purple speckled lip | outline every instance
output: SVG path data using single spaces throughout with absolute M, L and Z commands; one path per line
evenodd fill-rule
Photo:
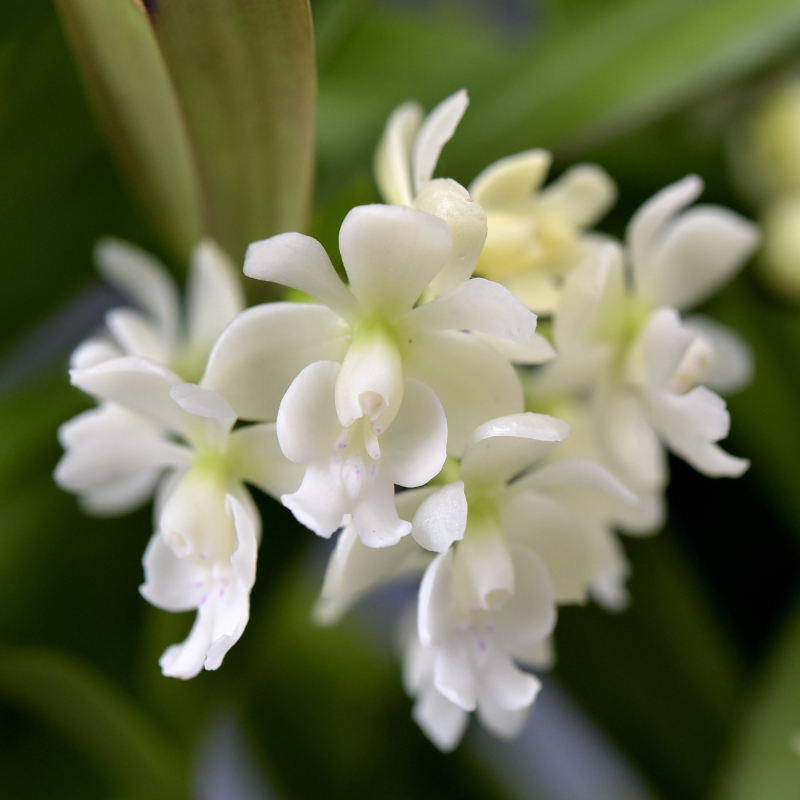
M 142 0 L 144 6 L 147 12 L 152 20 L 156 15 L 158 10 L 157 4 L 157 0 Z

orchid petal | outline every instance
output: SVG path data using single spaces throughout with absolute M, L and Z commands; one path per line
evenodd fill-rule
M 480 485 L 490 485 L 501 486 L 541 458 L 556 444 L 568 436 L 571 429 L 568 423 L 547 415 L 526 412 L 490 420 L 477 428 L 473 433 L 464 451 L 461 467 L 461 474 L 467 486 Z
M 454 556 L 453 549 L 436 556 L 425 571 L 419 588 L 417 621 L 419 641 L 425 647 L 440 643 L 446 639 L 451 626 L 451 616 L 453 565 Z
M 58 430 L 58 440 L 65 449 L 75 447 L 87 439 L 111 433 L 152 434 L 157 434 L 159 429 L 151 421 L 120 406 L 112 403 L 105 403 L 97 407 L 84 411 L 61 425 Z
M 334 444 L 341 432 L 341 426 L 336 415 L 333 399 L 335 384 L 341 368 L 339 364 L 329 361 L 319 361 L 303 369 L 288 389 L 281 402 L 277 417 L 276 430 L 281 449 L 289 460 L 299 464 L 306 464 L 318 459 L 323 459 L 333 454 Z
M 552 633 L 556 622 L 556 591 L 546 564 L 534 550 L 524 545 L 514 544 L 512 550 L 515 573 L 515 591 L 494 617 L 498 643 L 513 653 L 531 652 Z
M 590 579 L 587 546 L 585 532 L 578 520 L 556 501 L 546 496 L 530 492 L 523 492 L 514 496 L 503 508 L 502 523 L 508 535 L 514 542 L 523 544 L 532 549 L 546 566 L 555 594 L 555 600 L 560 603 L 585 603 Z
M 281 234 L 250 244 L 245 255 L 244 274 L 252 278 L 276 283 L 303 291 L 326 305 L 342 318 L 349 321 L 358 316 L 358 304 L 337 274 L 324 248 L 317 240 L 299 233 L 290 232 Z
M 637 347 L 640 351 L 647 384 L 652 387 L 665 387 L 675 373 L 690 345 L 695 337 L 682 323 L 677 311 L 672 308 L 661 308 L 653 313 L 642 330 Z
M 411 182 L 410 156 L 414 137 L 422 121 L 424 113 L 420 105 L 414 101 L 409 101 L 397 107 L 389 116 L 375 155 L 374 169 L 376 182 L 385 202 L 397 205 L 410 206 L 414 204 Z
M 515 738 L 523 729 L 530 713 L 530 705 L 518 710 L 510 711 L 503 708 L 489 696 L 483 694 L 479 699 L 477 709 L 478 716 L 482 724 L 496 736 L 506 739 Z
M 157 362 L 162 363 L 169 359 L 170 353 L 165 348 L 165 344 L 151 321 L 138 311 L 127 308 L 118 308 L 109 310 L 105 316 L 105 325 L 125 354 L 150 359 Z
M 389 547 L 396 544 L 411 531 L 411 523 L 400 519 L 394 502 L 394 485 L 389 477 L 383 474 L 382 462 L 373 462 L 374 474 L 367 477 L 352 512 L 353 523 L 363 543 L 369 547 L 378 548 Z
M 356 337 L 345 355 L 336 383 L 335 392 L 335 408 L 342 427 L 348 428 L 355 420 L 365 416 L 369 418 L 378 434 L 391 425 L 401 406 L 404 391 L 403 368 L 400 354 L 394 340 L 380 328 L 368 335 Z
M 126 514 L 139 508 L 151 499 L 162 476 L 162 470 L 154 470 L 147 472 L 141 472 L 98 487 L 93 487 L 82 492 L 79 497 L 79 505 L 86 514 L 100 517 L 115 516 Z
M 127 242 L 111 238 L 103 238 L 95 246 L 94 254 L 98 269 L 104 279 L 120 292 L 128 297 L 141 309 L 153 318 L 160 327 L 163 342 L 166 350 L 171 351 L 177 337 L 180 304 L 178 290 L 174 280 L 161 262 L 145 251 Z
M 320 596 L 324 601 L 337 600 L 335 614 L 331 614 L 332 606 L 325 607 L 326 612 L 320 621 L 324 624 L 334 624 L 364 594 L 373 587 L 392 580 L 402 575 L 410 575 L 423 572 L 430 560 L 430 555 L 422 550 L 411 537 L 404 537 L 393 547 L 374 548 L 366 546 L 359 537 L 354 524 L 346 524 L 337 540 L 335 548 L 329 559 Z
M 560 486 L 577 486 L 591 489 L 630 504 L 637 504 L 637 498 L 631 491 L 606 469 L 597 463 L 583 459 L 564 459 L 544 466 L 523 476 L 512 484 L 514 491 L 541 491 Z
M 542 334 L 534 333 L 529 341 L 521 344 L 479 334 L 478 337 L 514 364 L 533 365 L 546 363 L 556 358 L 556 352 L 550 342 Z
M 349 503 L 344 491 L 340 475 L 331 471 L 330 461 L 312 462 L 307 467 L 300 488 L 292 494 L 284 494 L 280 500 L 293 514 L 299 522 L 323 538 L 329 538 L 342 524 L 344 516 L 348 509 Z
M 184 447 L 157 436 L 137 431 L 126 431 L 120 430 L 84 439 L 64 454 L 56 467 L 54 478 L 59 486 L 69 491 L 81 493 L 126 481 L 141 473 L 157 473 L 169 467 L 186 467 L 191 461 L 191 453 Z
M 469 714 L 459 706 L 447 699 L 439 692 L 435 688 L 431 687 L 418 698 L 412 710 L 412 717 L 422 729 L 426 735 L 440 751 L 447 753 L 455 749 L 464 735 L 469 719 Z
M 489 517 L 480 517 L 476 519 L 468 518 L 466 531 L 463 540 L 457 545 L 453 567 L 453 595 L 460 608 L 465 611 L 476 609 L 497 610 L 515 590 L 514 567 L 504 534 L 499 527 L 499 521 Z
M 211 240 L 206 239 L 195 248 L 191 261 L 187 283 L 187 323 L 190 348 L 201 353 L 203 363 L 221 332 L 246 306 L 240 275 L 225 252 Z
M 231 426 L 236 419 L 236 413 L 227 401 L 220 394 L 191 383 L 181 383 L 172 387 L 170 391 L 170 397 L 188 413 L 207 418 L 229 421 Z
M 603 169 L 595 165 L 581 164 L 572 167 L 540 193 L 538 200 L 538 207 L 542 212 L 557 215 L 579 228 L 592 227 L 611 207 L 617 199 L 617 188 L 615 183 Z
M 664 450 L 642 406 L 642 402 L 637 396 L 628 394 L 618 394 L 611 399 L 605 409 L 601 422 L 604 444 L 613 462 L 612 467 L 623 471 L 622 478 L 628 485 L 634 485 L 637 489 L 663 489 L 666 481 L 667 469 Z
M 732 394 L 743 389 L 751 382 L 754 371 L 752 348 L 736 331 L 709 318 L 701 315 L 694 315 L 683 320 L 684 327 L 709 342 L 713 351 L 713 358 L 709 368 L 702 378 L 702 383 L 712 390 L 721 394 Z
M 476 678 L 470 661 L 469 654 L 463 645 L 449 642 L 438 648 L 433 677 L 434 687 L 446 698 L 466 711 L 473 711 L 476 706 L 476 697 L 477 691 Z
M 477 176 L 469 188 L 471 197 L 486 210 L 501 209 L 515 211 L 521 211 L 527 208 L 533 194 L 544 182 L 552 160 L 551 156 L 546 150 L 534 149 L 503 158 L 489 166 Z
M 481 695 L 486 695 L 502 709 L 509 711 L 518 711 L 530 706 L 541 688 L 541 683 L 536 677 L 520 670 L 515 666 L 508 657 L 497 654 L 491 660 L 483 679 Z
M 553 315 L 559 306 L 561 295 L 561 281 L 549 271 L 537 270 L 527 270 L 497 279 L 521 302 L 534 313 L 544 315 Z
M 415 193 L 419 192 L 424 184 L 431 179 L 443 146 L 451 139 L 469 103 L 469 98 L 466 90 L 461 89 L 438 104 L 428 115 L 421 125 L 414 139 L 412 152 L 413 180 Z
M 468 508 L 463 481 L 458 481 L 435 490 L 422 502 L 412 520 L 412 535 L 414 540 L 427 550 L 440 553 L 446 552 L 453 542 L 463 539 L 467 522 Z
M 647 285 L 649 278 L 650 258 L 663 227 L 675 214 L 698 198 L 704 189 L 702 179 L 695 175 L 688 175 L 683 179 L 668 186 L 658 192 L 640 207 L 631 220 L 627 228 L 626 237 L 631 253 L 634 271 L 634 282 L 637 287 Z
M 642 270 L 639 291 L 647 294 L 659 303 L 683 309 L 699 304 L 718 291 L 744 264 L 754 252 L 759 243 L 760 236 L 757 226 L 730 210 L 714 206 L 695 206 L 667 225 L 659 241 L 649 253 L 647 270 Z
M 400 206 L 377 205 L 358 206 L 349 212 L 341 226 L 339 239 L 341 254 L 353 293 L 367 313 L 378 312 L 389 317 L 396 317 L 410 309 L 431 281 L 447 263 L 452 250 L 452 236 L 446 222 L 425 212 Z
M 304 468 L 286 458 L 280 449 L 275 423 L 267 423 L 246 426 L 233 431 L 229 439 L 227 451 L 231 472 L 242 480 L 252 484 L 273 497 L 278 499 L 281 495 L 297 491 L 302 481 Z
M 83 369 L 92 367 L 98 364 L 124 355 L 117 345 L 107 339 L 101 338 L 93 338 L 83 342 L 71 353 L 69 365 L 71 369 Z
M 672 451 L 683 458 L 699 471 L 712 477 L 738 477 L 748 469 L 750 463 L 747 459 L 737 458 L 727 453 L 714 443 L 728 435 L 730 417 L 723 399 L 705 387 L 699 385 L 684 395 L 664 392 L 651 399 L 651 413 L 660 433 L 664 438 Z
M 281 400 L 292 382 L 303 369 L 311 363 L 323 360 L 337 361 L 344 357 L 348 344 L 347 328 L 335 314 L 323 306 L 301 303 L 270 303 L 248 309 L 238 316 L 223 333 L 212 351 L 201 385 L 224 396 L 242 419 L 270 421 L 275 419 Z
M 201 468 L 188 471 L 172 491 L 164 503 L 158 521 L 158 527 L 166 542 L 179 557 L 191 559 L 195 563 L 210 567 L 217 562 L 224 563 L 229 561 L 236 544 L 236 533 L 233 519 L 226 500 L 226 495 L 230 489 L 229 482 L 214 473 Z
M 397 417 L 387 431 L 381 435 L 380 444 L 385 456 L 391 480 L 399 486 L 411 488 L 420 486 L 435 477 L 440 471 L 446 459 L 447 425 L 442 406 L 432 389 L 421 382 L 407 378 L 403 403 Z
M 471 335 L 454 331 L 414 334 L 410 341 L 403 341 L 403 358 L 406 375 L 416 378 L 432 388 L 442 405 L 448 423 L 448 453 L 458 455 L 462 454 L 468 438 L 477 426 L 489 419 L 522 411 L 523 405 L 522 387 L 513 366 L 502 355 Z
M 173 612 L 182 612 L 197 608 L 204 593 L 204 570 L 187 560 L 176 556 L 173 550 L 165 542 L 160 532 L 156 532 L 151 538 L 142 560 L 145 572 L 145 582 L 139 587 L 139 591 L 146 600 L 156 607 Z
M 402 320 L 410 336 L 417 331 L 456 330 L 474 331 L 509 342 L 523 344 L 530 341 L 536 329 L 537 316 L 518 300 L 505 288 L 498 283 L 480 278 L 473 278 L 460 284 L 449 293 L 410 311 Z
M 435 297 L 445 294 L 470 277 L 475 270 L 478 260 L 487 237 L 488 227 L 486 216 L 481 206 L 470 200 L 467 190 L 451 179 L 437 179 L 428 182 L 423 186 L 415 200 L 415 206 L 418 210 L 429 213 L 445 221 L 449 226 L 453 239 L 451 254 L 445 266 L 432 280 L 428 289 L 431 296 Z
M 196 428 L 196 419 L 182 409 L 169 395 L 174 386 L 182 384 L 183 380 L 165 367 L 133 356 L 127 356 L 122 358 L 104 362 L 92 368 L 70 371 L 71 383 L 84 391 L 107 401 L 115 402 L 156 422 L 173 431 L 187 435 Z

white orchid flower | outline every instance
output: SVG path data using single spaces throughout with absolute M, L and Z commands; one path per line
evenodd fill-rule
M 294 490 L 300 482 L 301 471 L 281 455 L 274 424 L 253 425 L 232 431 L 237 416 L 224 397 L 186 382 L 167 368 L 133 355 L 70 371 L 72 383 L 100 400 L 104 404 L 67 422 L 58 433 L 67 451 L 56 468 L 55 479 L 63 489 L 78 493 L 90 509 L 102 511 L 143 499 L 157 489 L 158 495 L 155 511 L 156 531 L 144 557 L 146 580 L 140 591 L 151 603 L 172 612 L 198 608 L 197 621 L 185 643 L 168 648 L 160 661 L 164 674 L 184 678 L 195 676 L 202 668 L 217 669 L 225 653 L 241 634 L 248 619 L 249 593 L 254 578 L 257 542 L 260 537 L 260 516 L 243 483 L 248 482 L 275 496 Z
M 385 202 L 414 208 L 435 215 L 448 223 L 453 237 L 453 247 L 448 262 L 431 283 L 426 294 L 430 299 L 449 291 L 472 275 L 487 235 L 486 215 L 480 205 L 472 201 L 466 189 L 452 179 L 432 177 L 442 149 L 452 137 L 469 103 L 467 92 L 462 89 L 444 100 L 425 117 L 422 107 L 415 101 L 406 102 L 395 109 L 390 116 L 376 151 L 374 169 L 376 181 Z
M 465 607 L 459 596 L 459 584 L 470 579 L 452 549 L 437 556 L 426 571 L 420 587 L 416 630 L 407 636 L 404 655 L 404 681 L 407 692 L 416 699 L 412 716 L 435 745 L 444 751 L 450 751 L 459 743 L 467 724 L 469 713 L 476 710 L 482 724 L 498 736 L 510 738 L 518 734 L 541 687 L 539 679 L 516 666 L 518 661 L 533 666 L 545 666 L 548 640 L 556 621 L 553 591 L 548 572 L 532 549 L 520 545 L 513 548 L 513 576 L 517 589 L 501 606 L 489 610 Z
M 624 503 L 635 504 L 635 496 L 604 468 L 584 459 L 566 459 L 551 463 L 542 463 L 558 444 L 569 437 L 570 425 L 551 416 L 528 412 L 491 420 L 478 428 L 471 436 L 460 465 L 460 479 L 438 488 L 423 500 L 412 519 L 412 536 L 423 548 L 440 553 L 454 546 L 456 562 L 470 579 L 459 587 L 465 607 L 487 610 L 499 607 L 515 590 L 510 546 L 522 545 L 533 550 L 546 566 L 554 589 L 554 601 L 560 603 L 585 602 L 592 579 L 589 536 L 571 506 L 558 501 L 557 491 L 568 486 L 576 491 L 575 506 L 579 506 L 594 494 L 606 495 Z
M 490 421 L 473 432 L 461 463 L 461 479 L 436 490 L 423 500 L 412 520 L 412 536 L 425 548 L 440 553 L 427 568 L 420 587 L 418 613 L 418 640 L 411 638 L 406 651 L 406 685 L 417 699 L 413 716 L 436 745 L 445 750 L 454 748 L 463 732 L 467 713 L 476 709 L 483 724 L 498 735 L 508 737 L 518 734 L 540 687 L 539 680 L 517 668 L 515 661 L 542 663 L 548 651 L 547 640 L 556 621 L 555 603 L 583 602 L 594 578 L 592 540 L 578 518 L 550 494 L 561 486 L 579 487 L 633 501 L 633 496 L 604 469 L 588 461 L 570 460 L 530 469 L 570 432 L 567 424 L 550 416 L 525 413 Z
M 419 487 L 439 473 L 446 458 L 447 426 L 441 404 L 432 390 L 421 382 L 406 377 L 403 393 L 404 401 L 392 425 L 379 435 L 369 418 L 360 417 L 344 428 L 336 412 L 334 401 L 336 386 L 342 367 L 337 362 L 321 361 L 306 367 L 290 386 L 280 405 L 277 417 L 277 435 L 283 453 L 291 460 L 306 467 L 302 484 L 295 493 L 282 495 L 281 499 L 298 520 L 320 536 L 329 537 L 342 525 L 346 514 L 352 515 L 352 524 L 364 544 L 371 547 L 385 547 L 395 544 L 411 530 L 411 524 L 398 516 L 394 500 L 394 486 Z
M 549 570 L 555 591 L 555 602 L 584 602 L 593 582 L 608 566 L 602 559 L 605 542 L 594 540 L 593 517 L 580 513 L 584 507 L 597 508 L 597 498 L 635 509 L 636 498 L 604 468 L 585 459 L 569 457 L 550 463 L 551 456 L 570 434 L 569 424 L 543 414 L 523 413 L 493 420 L 479 427 L 471 437 L 459 470 L 452 461 L 447 469 L 452 482 L 399 492 L 394 496 L 399 516 L 411 519 L 411 535 L 395 546 L 374 550 L 359 542 L 351 520 L 346 526 L 330 559 L 321 597 L 320 617 L 329 623 L 338 619 L 355 601 L 376 586 L 423 567 L 430 561 L 430 552 L 443 552 L 455 544 L 458 563 L 468 564 L 475 583 L 466 599 L 469 606 L 487 610 L 514 592 L 513 581 L 509 582 L 512 558 L 508 549 L 513 542 L 533 549 Z
M 247 309 L 224 331 L 213 350 L 201 386 L 224 394 L 242 419 L 274 420 L 283 395 L 300 371 L 316 360 L 338 361 L 342 366 L 335 383 L 335 406 L 341 427 L 348 428 L 365 415 L 378 435 L 386 431 L 401 408 L 406 376 L 431 386 L 445 410 L 448 427 L 448 452 L 459 454 L 471 430 L 487 418 L 522 410 L 522 387 L 509 359 L 468 331 L 494 337 L 512 346 L 548 344 L 535 333 L 536 317 L 500 285 L 481 279 L 469 279 L 435 300 L 415 308 L 415 303 L 449 259 L 452 239 L 449 227 L 439 218 L 414 209 L 396 206 L 372 205 L 353 208 L 340 229 L 340 248 L 350 285 L 344 285 L 318 241 L 298 233 L 285 233 L 251 245 L 244 260 L 246 275 L 296 288 L 318 299 L 320 303 L 272 303 Z
M 706 299 L 739 269 L 758 243 L 757 227 L 732 212 L 713 206 L 701 206 L 679 213 L 703 188 L 698 178 L 691 176 L 661 191 L 638 211 L 629 226 L 627 255 L 632 268 L 632 285 L 626 287 L 623 250 L 609 243 L 568 276 L 552 329 L 559 359 L 544 368 L 535 389 L 541 397 L 567 390 L 592 394 L 598 433 L 614 473 L 638 493 L 662 492 L 667 481 L 664 444 L 706 475 L 735 477 L 743 473 L 749 462 L 728 455 L 716 443 L 728 434 L 730 419 L 723 400 L 702 383 L 707 379 L 716 388 L 728 391 L 741 387 L 751 373 L 749 353 L 734 332 L 697 316 L 682 323 L 678 312 Z
M 136 308 L 114 308 L 107 313 L 105 321 L 110 337 L 97 337 L 84 342 L 73 354 L 71 366 L 84 369 L 108 359 L 125 355 L 138 356 L 166 366 L 189 382 L 196 382 L 201 377 L 213 344 L 226 326 L 245 306 L 241 282 L 228 256 L 212 240 L 204 240 L 195 248 L 190 261 L 187 283 L 185 320 L 182 319 L 178 288 L 168 270 L 152 255 L 130 243 L 106 237 L 95 247 L 95 258 L 100 274 L 108 283 L 133 302 Z
M 503 284 L 516 296 L 537 313 L 551 313 L 557 307 L 562 279 L 589 254 L 605 237 L 586 231 L 602 218 L 616 200 L 617 191 L 613 180 L 599 166 L 583 164 L 572 167 L 546 188 L 542 188 L 552 160 L 550 153 L 538 148 L 501 159 L 485 169 L 470 185 L 470 195 L 487 213 L 488 235 L 477 266 L 478 274 Z
M 569 425 L 552 417 L 527 413 L 493 420 L 477 429 L 470 438 L 461 465 L 460 479 L 442 486 L 428 486 L 396 494 L 399 515 L 412 519 L 412 534 L 391 547 L 371 549 L 361 541 L 351 521 L 345 526 L 330 559 L 316 615 L 323 624 L 333 624 L 359 599 L 380 584 L 425 571 L 419 598 L 419 634 L 406 636 L 406 685 L 417 700 L 413 715 L 436 745 L 445 750 L 455 747 L 466 725 L 468 712 L 476 709 L 485 725 L 500 735 L 511 736 L 519 730 L 538 689 L 538 680 L 515 667 L 514 660 L 545 666 L 551 653 L 548 638 L 555 620 L 556 602 L 582 602 L 595 584 L 600 592 L 609 566 L 593 534 L 573 511 L 594 494 L 606 494 L 630 503 L 635 498 L 602 467 L 578 459 L 532 468 L 569 434 Z M 558 491 L 570 487 L 576 493 L 561 501 Z

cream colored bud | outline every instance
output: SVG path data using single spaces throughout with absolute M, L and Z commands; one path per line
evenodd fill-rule
M 780 195 L 800 191 L 800 77 L 785 83 L 765 98 L 734 139 L 732 151 L 732 165 L 742 189 L 756 201 L 763 202 Z
M 776 200 L 765 208 L 762 220 L 764 234 L 760 265 L 761 275 L 782 298 L 800 304 L 800 192 Z

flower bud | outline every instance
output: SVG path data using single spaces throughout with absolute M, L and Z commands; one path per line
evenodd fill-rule
M 779 199 L 768 205 L 764 211 L 762 220 L 764 233 L 763 246 L 760 261 L 761 275 L 783 298 L 793 302 L 800 302 L 800 192 Z

